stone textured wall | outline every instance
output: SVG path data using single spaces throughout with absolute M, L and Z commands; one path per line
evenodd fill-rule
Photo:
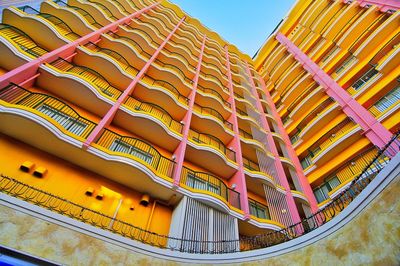
M 400 202 L 398 197 L 400 193 L 400 180 L 398 176 L 378 197 L 353 220 L 341 229 L 328 237 L 302 249 L 265 260 L 243 263 L 243 265 L 258 265 L 262 264 L 275 265 L 361 265 L 400 265 Z M 83 234 L 39 219 L 0 205 L 0 244 L 21 250 L 34 255 L 71 265 L 174 265 L 178 263 L 146 256 Z

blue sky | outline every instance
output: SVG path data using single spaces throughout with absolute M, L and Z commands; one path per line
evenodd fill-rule
M 200 20 L 203 24 L 219 34 L 227 41 L 235 45 L 243 52 L 248 54 L 252 57 L 264 42 L 276 26 L 287 13 L 290 8 L 294 4 L 295 0 L 170 0 L 179 6 L 188 14 Z

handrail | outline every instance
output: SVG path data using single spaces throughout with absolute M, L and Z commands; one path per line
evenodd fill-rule
M 330 104 L 336 102 L 330 97 L 329 97 L 314 109 L 300 121 L 296 128 L 300 131 L 302 131 L 304 128 L 306 126 L 315 118 L 320 111 L 325 110 Z
M 52 96 L 41 93 L 33 93 L 13 83 L 11 83 L 0 90 L 0 100 L 15 105 L 24 106 L 38 111 L 49 117 L 68 131 L 83 138 L 87 138 L 97 124 L 79 115 L 72 107 L 60 100 Z
M 239 135 L 247 139 L 253 139 L 253 135 L 244 130 L 240 128 L 239 129 Z
M 107 32 L 107 34 L 115 39 L 120 39 L 125 41 L 132 45 L 138 49 L 139 49 L 139 54 L 140 54 L 144 53 L 149 59 L 151 56 L 151 54 L 150 54 L 143 49 L 137 42 L 130 38 L 125 36 L 121 36 L 111 31 Z M 126 27 L 128 27 L 128 25 L 123 25 Z M 139 32 L 139 29 L 135 29 L 133 30 L 138 30 Z
M 125 7 L 116 0 L 109 0 L 117 6 L 123 11 L 124 15 L 128 15 L 130 14 L 125 8 Z
M 24 51 L 37 58 L 43 55 L 48 52 L 48 51 L 40 46 L 37 45 L 32 38 L 30 38 L 27 34 L 15 27 L 7 24 L 0 24 L 0 35 L 4 35 L 7 38 L 11 40 L 16 44 Z M 21 40 L 20 36 L 24 36 L 27 40 Z M 30 41 L 33 46 L 32 47 L 28 46 Z M 13 32 L 11 33 L 6 31 L 8 29 Z M 15 34 L 15 36 L 12 36 L 12 33 L 16 33 Z M 4 33 L 1 32 L 5 31 Z
M 236 152 L 227 148 L 225 144 L 219 139 L 216 137 L 209 134 L 201 133 L 196 131 L 192 129 L 189 129 L 188 139 L 200 144 L 206 144 L 212 146 L 216 148 L 225 154 L 227 158 L 231 160 L 236 162 Z

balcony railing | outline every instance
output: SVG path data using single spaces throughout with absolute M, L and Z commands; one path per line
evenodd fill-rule
M 37 45 L 27 34 L 20 30 L 10 25 L 4 24 L 0 24 L 0 35 L 5 37 L 6 39 L 10 40 L 25 52 L 30 55 L 36 58 L 41 56 L 49 52 L 45 49 Z
M 64 72 L 79 76 L 79 77 L 93 85 L 103 93 L 108 96 L 114 99 L 118 99 L 122 93 L 120 90 L 114 87 L 100 74 L 92 69 L 82 66 L 74 64 L 63 59 L 59 58 L 49 64 L 53 66 L 57 69 Z
M 206 191 L 211 193 L 222 197 L 227 202 L 232 206 L 240 210 L 240 193 L 233 190 L 228 187 L 222 180 L 215 176 L 207 173 L 200 172 L 196 172 L 188 168 L 184 167 L 182 169 L 180 183 L 196 190 L 202 191 Z
M 159 153 L 158 150 L 148 143 L 142 140 L 136 138 L 125 136 L 120 135 L 108 129 L 104 129 L 102 133 L 96 143 L 101 146 L 112 152 L 119 153 L 134 159 L 149 166 L 157 173 L 167 177 L 172 178 L 173 171 L 175 166 L 175 162 L 164 156 Z
M 61 101 L 51 96 L 40 93 L 33 93 L 15 84 L 11 83 L 11 84 L 0 90 L 0 100 L 1 100 L 14 105 L 27 107 L 33 110 L 36 110 L 45 115 L 52 121 L 71 133 L 82 138 L 87 138 L 97 124 L 79 115 L 73 108 Z
M 208 145 L 213 147 L 217 149 L 223 153 L 228 159 L 236 162 L 236 155 L 235 151 L 228 149 L 222 141 L 212 135 L 200 133 L 190 129 L 189 132 L 188 138 L 196 143 L 200 144 L 201 145 Z
M 239 129 L 239 135 L 247 139 L 253 139 L 252 133 L 251 135 L 249 132 L 248 132 L 240 128 Z
M 157 105 L 151 103 L 141 102 L 130 96 L 129 96 L 124 103 L 127 106 L 132 110 L 136 112 L 141 112 L 146 113 L 156 118 L 163 123 L 169 128 L 174 131 L 181 134 L 183 128 L 182 124 L 172 118 L 172 116 L 165 110 L 161 107 Z
M 376 117 L 380 116 L 388 110 L 392 108 L 393 107 L 400 105 L 400 87 L 399 82 L 398 80 L 396 87 L 393 89 L 383 97 L 377 101 L 374 105 L 369 108 L 369 111 Z

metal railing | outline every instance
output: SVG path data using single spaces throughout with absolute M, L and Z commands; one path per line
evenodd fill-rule
M 247 169 L 251 171 L 255 171 L 260 172 L 260 168 L 258 164 L 258 163 L 255 162 L 247 158 L 243 157 L 243 166 Z
M 33 93 L 15 84 L 11 83 L 0 90 L 0 100 L 14 105 L 27 107 L 38 111 L 47 116 L 51 120 L 73 134 L 84 138 L 88 137 L 96 125 L 95 123 L 79 115 L 75 110 L 65 103 L 51 96 L 40 93 Z
M 182 168 L 180 183 L 196 190 L 203 191 L 207 191 L 213 194 L 218 195 L 225 199 L 230 205 L 236 207 L 234 208 L 240 209 L 240 193 L 231 189 L 220 179 L 214 175 L 202 172 L 197 172 L 185 167 Z
M 172 178 L 173 171 L 175 166 L 175 162 L 166 157 L 162 155 L 150 144 L 142 140 L 136 138 L 125 136 L 120 135 L 108 129 L 104 129 L 96 143 L 97 144 L 113 152 L 122 153 L 126 156 L 132 157 L 141 162 L 151 166 L 156 172 L 165 176 Z

